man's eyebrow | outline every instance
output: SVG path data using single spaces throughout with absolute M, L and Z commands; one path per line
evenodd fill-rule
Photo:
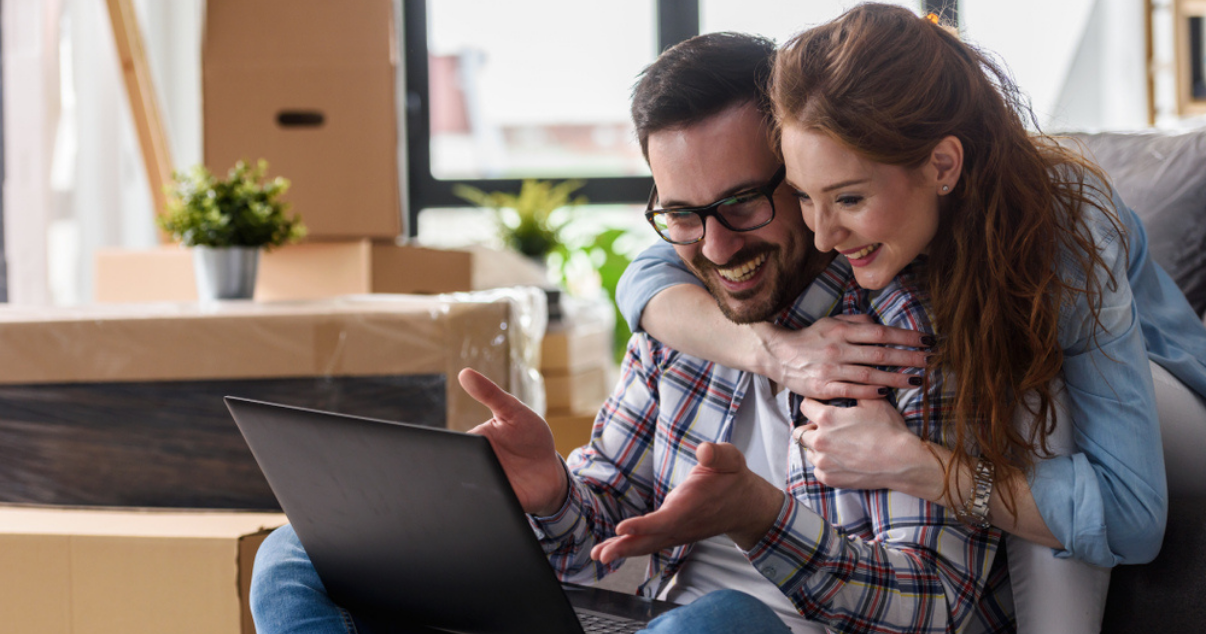
M 732 196 L 736 194 L 756 189 L 766 183 L 757 179 L 756 181 L 738 184 L 729 188 L 721 193 L 718 197 L 708 203 L 701 205 L 694 205 L 683 201 L 673 200 L 661 200 L 659 192 L 658 206 L 665 209 L 676 208 L 694 208 L 703 207 Z

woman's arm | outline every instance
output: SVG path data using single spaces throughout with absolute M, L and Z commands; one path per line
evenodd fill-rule
M 1099 325 L 1092 320 L 1083 294 L 1061 314 L 1060 344 L 1064 351 L 1063 375 L 1067 407 L 1066 422 L 1072 425 L 1075 447 L 1071 454 L 1038 460 L 1028 480 L 1009 483 L 1018 506 L 1016 519 L 1006 510 L 1000 490 L 990 500 L 990 520 L 1000 528 L 1036 542 L 1062 549 L 1068 555 L 1097 566 L 1148 562 L 1156 556 L 1162 540 L 1167 509 L 1167 493 L 1155 401 L 1147 354 L 1126 272 L 1126 258 L 1118 237 L 1097 217 L 1088 219 L 1095 240 L 1116 282 L 1103 279 L 1098 304 Z M 861 402 L 855 408 L 832 408 L 806 400 L 801 412 L 816 424 L 799 432 L 805 445 L 811 448 L 820 480 L 837 488 L 889 488 L 941 503 L 961 504 L 970 491 L 971 469 L 962 468 L 948 502 L 942 498 L 943 470 L 951 455 L 945 449 L 901 436 L 900 416 L 873 403 Z M 1070 279 L 1072 285 L 1083 288 L 1083 280 Z
M 925 367 L 925 352 L 886 347 L 926 348 L 934 342 L 918 332 L 873 324 L 859 317 L 820 318 L 809 327 L 794 332 L 768 323 L 739 325 L 724 317 L 712 296 L 686 268 L 669 244 L 658 243 L 643 252 L 627 269 L 617 290 L 617 305 L 634 332 L 643 330 L 674 349 L 727 366 L 763 375 L 797 393 L 821 399 L 843 398 L 862 399 L 882 398 L 889 388 L 909 388 L 909 376 L 877 369 L 881 367 Z M 813 262 L 819 274 L 828 259 Z

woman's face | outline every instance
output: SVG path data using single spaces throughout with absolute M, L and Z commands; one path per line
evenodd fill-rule
M 867 289 L 883 289 L 906 265 L 925 252 L 937 229 L 939 218 L 940 170 L 929 163 L 915 170 L 866 160 L 822 133 L 790 125 L 783 128 L 781 141 L 786 170 L 786 182 L 796 191 L 804 221 L 815 233 L 816 246 L 821 251 L 836 250 L 851 263 L 858 284 Z

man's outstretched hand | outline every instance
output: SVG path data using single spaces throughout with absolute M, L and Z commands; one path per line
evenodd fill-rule
M 486 437 L 490 442 L 525 513 L 541 516 L 553 515 L 564 504 L 568 491 L 567 475 L 560 459 L 557 455 L 551 430 L 542 418 L 516 398 L 476 371 L 466 368 L 458 376 L 459 382 L 468 394 L 491 410 L 493 418 L 469 431 Z
M 734 445 L 727 443 L 702 443 L 695 452 L 698 462 L 683 482 L 672 490 L 660 508 L 646 515 L 621 522 L 616 528 L 617 536 L 596 545 L 591 552 L 591 558 L 607 563 L 623 558 L 648 554 L 667 548 L 703 540 L 721 534 L 727 534 L 741 548 L 749 550 L 770 530 L 783 504 L 783 492 L 748 469 L 743 455 Z

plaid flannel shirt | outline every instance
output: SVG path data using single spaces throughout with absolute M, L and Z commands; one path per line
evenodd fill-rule
M 753 565 L 780 588 L 804 616 L 839 632 L 1009 632 L 1014 628 L 1006 567 L 996 557 L 1001 534 L 995 529 L 979 530 L 966 526 L 940 505 L 888 490 L 838 490 L 820 483 L 793 443 L 788 450 L 787 496 L 773 527 L 747 555 Z M 738 407 L 752 386 L 750 374 L 680 353 L 641 333 L 630 341 L 620 382 L 596 419 L 590 443 L 569 456 L 570 492 L 564 507 L 551 517 L 529 518 L 557 574 L 563 581 L 592 582 L 616 568 L 589 559 L 590 547 L 614 535 L 619 521 L 654 511 L 696 465 L 695 450 L 701 442 L 728 442 Z M 874 298 L 855 284 L 847 263 L 839 257 L 775 322 L 792 330 L 806 327 L 822 316 L 844 312 L 870 313 L 881 323 L 931 332 L 925 299 L 908 270 Z M 940 377 L 931 377 L 926 388 L 898 390 L 892 396 L 910 429 L 941 443 L 941 418 L 950 401 Z M 691 554 L 690 543 L 651 555 L 641 593 L 654 597 Z M 798 423 L 800 397 L 790 399 Z M 923 419 L 922 403 L 929 400 L 929 419 Z

